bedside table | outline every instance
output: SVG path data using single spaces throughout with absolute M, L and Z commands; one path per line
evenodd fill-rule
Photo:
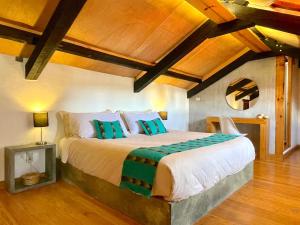
M 33 144 L 26 145 L 14 146 L 5 147 L 5 185 L 7 190 L 12 193 L 16 193 L 30 189 L 39 187 L 56 182 L 56 145 L 54 144 L 39 145 Z M 21 179 L 15 178 L 15 157 L 16 153 L 25 152 L 37 151 L 38 150 L 45 150 L 45 177 L 41 177 L 39 183 L 33 185 L 27 186 L 24 185 Z

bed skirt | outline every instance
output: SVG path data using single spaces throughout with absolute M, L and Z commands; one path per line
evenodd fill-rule
M 96 177 L 87 174 L 68 164 L 59 163 L 60 167 L 59 169 L 61 178 L 67 182 L 75 185 L 91 196 L 103 203 L 127 215 L 138 222 L 145 225 L 191 225 L 204 215 L 210 210 L 215 207 L 224 200 L 231 194 L 239 189 L 253 177 L 253 163 L 248 164 L 244 169 L 236 174 L 228 176 L 219 182 L 214 186 L 208 190 L 184 200 L 177 202 L 168 202 L 161 198 L 153 197 L 149 199 L 134 193 L 128 190 L 121 189 L 116 186 Z

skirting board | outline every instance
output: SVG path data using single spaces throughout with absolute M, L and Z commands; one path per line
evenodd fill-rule
M 191 225 L 204 215 L 210 210 L 215 207 L 233 193 L 239 189 L 253 177 L 253 163 L 248 164 L 243 170 L 236 174 L 227 177 L 220 181 L 213 187 L 208 190 L 184 200 L 177 202 L 169 202 L 159 198 L 153 197 L 149 199 L 127 190 L 123 190 L 116 186 L 96 177 L 87 174 L 68 164 L 61 164 L 60 173 L 62 179 L 69 183 L 76 185 L 84 191 L 101 202 L 111 207 L 120 211 L 144 225 Z

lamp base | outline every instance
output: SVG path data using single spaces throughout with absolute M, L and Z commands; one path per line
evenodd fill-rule
M 36 145 L 46 145 L 48 143 L 46 141 L 42 141 L 40 142 L 36 142 Z

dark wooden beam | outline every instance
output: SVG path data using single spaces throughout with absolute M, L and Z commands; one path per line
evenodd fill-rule
M 243 92 L 235 96 L 235 100 L 237 101 L 247 96 L 252 94 L 257 91 L 258 91 L 258 87 L 256 86 L 255 86 L 251 88 L 246 90 L 246 91 Z
M 37 44 L 41 36 L 30 32 L 25 31 L 10 27 L 4 25 L 0 25 L 0 38 L 8 39 L 14 41 L 25 43 L 33 45 Z
M 126 58 L 120 57 L 102 52 L 80 46 L 70 43 L 64 42 L 62 42 L 58 45 L 57 50 L 75 55 L 88 58 L 95 60 L 98 60 L 123 66 L 134 69 L 141 70 L 145 71 L 151 69 L 153 66 L 147 64 L 132 60 Z
M 251 95 L 250 96 L 250 101 L 251 101 L 257 98 L 258 96 L 259 98 L 259 91 L 258 90 Z
M 248 51 L 240 57 L 219 71 L 214 74 L 210 77 L 202 82 L 202 84 L 198 84 L 198 85 L 191 89 L 187 92 L 187 97 L 190 98 L 197 94 L 201 91 L 205 89 L 216 82 L 224 77 L 231 72 L 239 67 L 252 59 L 256 54 L 256 53 L 252 51 Z
M 281 54 L 271 51 L 267 52 L 264 52 L 258 53 L 250 60 L 256 60 L 268 58 L 273 57 L 277 57 L 275 56 L 281 55 Z
M 159 76 L 167 71 L 171 67 L 175 64 L 190 52 L 196 47 L 208 38 L 211 38 L 230 33 L 240 30 L 248 28 L 254 26 L 253 22 L 248 22 L 237 20 L 232 21 L 221 24 L 217 24 L 210 20 L 208 20 L 181 43 L 159 62 L 155 67 L 150 70 L 144 75 L 142 77 L 135 81 L 134 86 L 134 92 L 139 92 L 153 81 Z
M 198 83 L 202 83 L 202 79 L 190 76 L 185 75 L 177 72 L 171 71 L 167 71 L 165 75 L 164 73 L 164 75 L 171 77 L 180 79 L 192 82 Z
M 60 0 L 56 9 L 45 29 L 42 36 L 37 44 L 25 66 L 26 79 L 30 79 L 32 80 L 37 79 L 44 68 L 55 51 L 57 47 L 62 40 L 73 23 L 75 19 L 84 5 L 87 0 Z
M 246 85 L 252 82 L 250 79 L 244 79 L 242 80 L 237 83 L 233 85 L 228 87 L 226 94 L 227 95 L 228 95 L 238 90 L 239 90 Z
M 158 62 L 156 66 L 151 69 L 144 75 L 140 78 L 134 82 L 134 92 L 138 92 L 147 86 L 159 76 L 162 74 L 167 72 L 167 70 L 190 52 L 201 43 L 206 40 L 210 33 L 215 29 L 217 25 L 212 21 L 208 19 L 202 26 L 197 29 L 188 37 L 174 49 L 168 54 L 159 62 Z
M 236 19 L 234 20 L 220 24 L 217 25 L 217 27 L 214 32 L 211 32 L 208 37 L 209 38 L 211 38 L 224 35 L 230 33 L 245 29 L 255 26 L 255 25 L 253 22 L 245 21 L 238 19 Z
M 274 54 L 279 55 L 284 55 L 296 58 L 300 58 L 300 48 L 298 48 L 291 46 L 287 44 L 282 43 L 278 41 L 268 37 L 266 37 L 259 31 L 255 28 L 252 28 L 252 30 L 267 46 L 271 49 Z
M 223 5 L 227 8 L 239 19 L 254 23 L 254 24 L 271 28 L 294 34 L 300 35 L 300 17 L 295 15 L 287 14 L 282 13 L 269 10 L 262 9 L 239 5 L 240 4 L 228 3 L 224 2 Z
M 101 61 L 118 65 L 130 68 L 135 69 L 146 71 L 152 68 L 153 66 L 145 63 L 110 54 L 104 52 L 100 52 L 95 50 L 80 46 L 70 43 L 62 41 L 57 47 L 56 50 L 67 53 L 83 57 Z M 39 41 L 41 37 L 40 35 L 10 27 L 2 25 L 0 25 L 0 37 L 11 40 L 32 45 L 36 45 Z M 176 77 L 176 78 L 190 81 L 194 82 L 201 83 L 201 79 L 193 77 L 177 72 L 167 71 L 166 75 L 169 76 Z

